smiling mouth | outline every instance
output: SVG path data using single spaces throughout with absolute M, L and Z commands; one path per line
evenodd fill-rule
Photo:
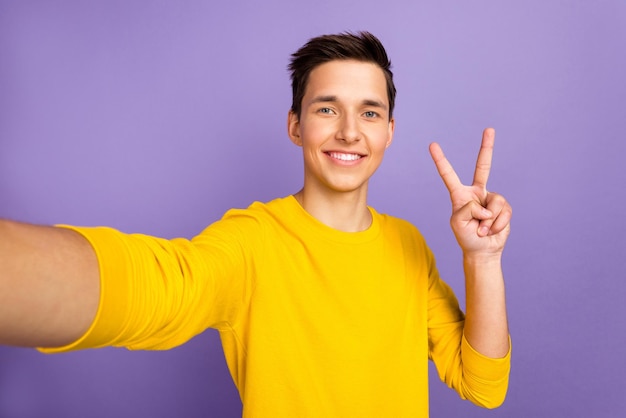
M 332 158 L 337 159 L 343 161 L 355 161 L 363 157 L 363 156 L 359 154 L 349 153 L 332 152 L 328 152 L 327 155 L 328 155 Z

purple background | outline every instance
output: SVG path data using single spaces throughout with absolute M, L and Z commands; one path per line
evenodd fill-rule
M 448 225 L 449 199 L 426 150 L 429 142 L 439 140 L 463 180 L 470 181 L 482 128 L 495 126 L 497 138 L 490 188 L 506 195 L 514 207 L 513 232 L 505 254 L 508 306 L 514 347 L 509 397 L 502 408 L 488 412 L 461 400 L 431 373 L 431 416 L 436 417 L 619 417 L 626 411 L 625 253 L 626 9 L 625 1 L 388 1 L 298 2 L 291 0 L 250 1 L 96 2 L 71 1 L 0 1 L 0 216 L 31 222 L 113 226 L 127 232 L 190 237 L 231 208 L 296 192 L 301 184 L 301 156 L 284 133 L 291 92 L 286 67 L 289 55 L 311 36 L 348 30 L 369 29 L 384 41 L 394 65 L 398 89 L 396 138 L 372 184 L 370 202 L 378 210 L 409 219 L 422 230 L 438 258 L 441 272 L 463 300 L 460 254 Z M 242 409 L 222 355 L 217 333 L 211 329 L 181 347 L 165 352 L 130 352 L 123 349 L 104 349 L 49 356 L 27 349 L 0 347 L 0 417 L 238 417 Z

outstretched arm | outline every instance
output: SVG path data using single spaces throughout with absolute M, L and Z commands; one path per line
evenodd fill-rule
M 60 228 L 33 225 L 0 220 L 0 344 L 35 347 L 39 346 L 52 347 L 68 344 L 81 336 L 89 327 L 97 311 L 99 296 L 99 267 L 94 251 L 85 238 L 73 231 Z
M 512 209 L 503 196 L 487 191 L 486 186 L 491 167 L 495 133 L 493 129 L 489 128 L 483 132 L 481 148 L 478 156 L 472 185 L 463 185 L 438 144 L 434 143 L 430 145 L 430 152 L 439 173 L 450 195 L 452 205 L 451 226 L 457 240 L 463 252 L 466 289 L 466 317 L 464 331 L 465 336 L 472 347 L 483 355 L 494 358 L 504 357 L 509 351 L 509 335 L 506 310 L 504 282 L 501 266 L 501 257 L 510 229 Z

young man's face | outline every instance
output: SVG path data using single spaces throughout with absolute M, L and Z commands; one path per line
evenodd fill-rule
M 382 69 L 375 64 L 351 60 L 337 60 L 320 65 L 311 71 L 303 99 L 300 118 L 290 112 L 288 122 L 288 132 L 292 141 L 303 148 L 305 174 L 304 189 L 310 192 L 353 192 L 366 193 L 368 180 L 381 163 L 386 148 L 391 144 L 394 128 L 394 120 L 389 118 L 389 105 L 385 77 Z

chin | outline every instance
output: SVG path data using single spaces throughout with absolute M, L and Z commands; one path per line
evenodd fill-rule
M 343 184 L 334 184 L 329 187 L 333 192 L 338 193 L 352 193 L 367 192 L 367 187 L 364 183 L 355 184 L 341 183 Z

